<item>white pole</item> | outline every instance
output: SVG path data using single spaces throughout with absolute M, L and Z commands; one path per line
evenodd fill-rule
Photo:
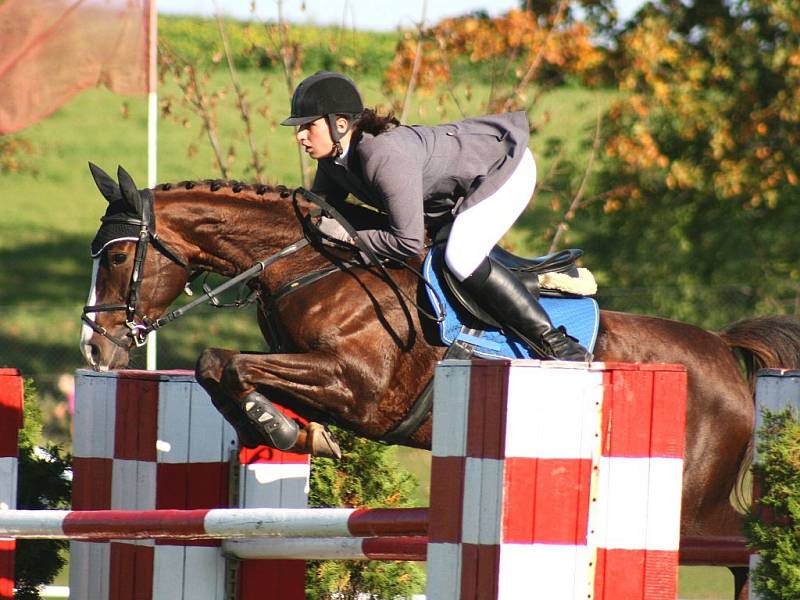
M 157 128 L 158 106 L 157 83 L 157 9 L 156 0 L 149 0 L 149 57 L 148 92 L 148 187 L 153 188 L 157 183 Z M 154 331 L 149 336 L 146 348 L 146 370 L 157 370 L 157 335 Z

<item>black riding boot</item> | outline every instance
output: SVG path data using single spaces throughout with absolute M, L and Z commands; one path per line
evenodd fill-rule
M 487 257 L 470 276 L 462 282 L 463 287 L 483 309 L 506 328 L 518 336 L 537 353 L 544 357 L 563 360 L 588 361 L 592 360 L 592 355 L 573 338 L 567 335 L 563 327 L 556 328 L 543 308 L 522 283 L 505 267 Z

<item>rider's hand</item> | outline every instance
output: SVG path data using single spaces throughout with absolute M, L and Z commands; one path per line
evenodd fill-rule
M 348 243 L 352 243 L 352 240 L 347 232 L 338 221 L 332 218 L 322 216 L 318 226 L 319 231 L 328 236 L 337 240 Z

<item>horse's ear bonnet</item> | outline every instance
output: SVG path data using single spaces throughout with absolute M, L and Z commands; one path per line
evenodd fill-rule
M 121 192 L 118 183 L 111 178 L 108 174 L 96 165 L 90 162 L 88 162 L 91 173 L 98 188 L 106 199 L 110 202 L 121 200 Z
M 101 225 L 91 245 L 91 257 L 97 257 L 106 246 L 113 241 L 122 239 L 137 240 L 144 216 L 145 203 L 149 205 L 149 220 L 148 225 L 151 231 L 155 232 L 155 220 L 153 210 L 153 196 L 150 190 L 138 190 L 132 178 L 122 167 L 118 167 L 118 183 L 100 168 L 90 162 L 89 167 L 97 187 L 109 203 L 105 214 L 101 219 Z

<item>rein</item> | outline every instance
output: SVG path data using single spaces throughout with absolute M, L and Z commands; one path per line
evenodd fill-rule
M 183 306 L 166 314 L 140 330 L 145 338 L 148 334 L 181 317 L 186 313 L 207 301 L 215 305 L 218 296 L 227 290 L 241 283 L 245 283 L 253 279 L 269 266 L 278 260 L 296 252 L 309 244 L 308 240 L 301 239 L 284 248 L 277 253 L 265 259 L 258 261 L 252 266 L 238 275 L 234 276 L 218 286 L 212 289 L 205 288 L 203 295 Z
M 369 265 L 377 266 L 384 278 L 400 296 L 404 298 L 418 310 L 421 315 L 438 324 L 444 321 L 446 317 L 446 308 L 436 289 L 427 280 L 422 273 L 410 266 L 406 262 L 390 256 L 382 256 L 382 261 L 360 238 L 358 233 L 340 212 L 322 197 L 306 189 L 299 187 L 294 190 L 292 198 L 296 214 L 302 224 L 307 237 L 312 236 L 321 237 L 337 247 L 352 252 L 354 244 L 362 254 L 368 258 Z M 404 292 L 384 266 L 388 260 L 410 271 L 425 285 L 430 289 L 438 305 L 439 311 L 439 316 L 432 314 Z M 310 223 L 311 215 L 305 216 L 301 215 L 297 200 L 298 195 L 315 204 L 323 211 L 336 220 L 344 229 L 352 240 L 353 244 L 341 241 L 324 235 Z
M 250 268 L 213 289 L 204 288 L 204 294 L 189 303 L 153 321 L 137 310 L 141 283 L 141 275 L 148 248 L 151 244 L 164 255 L 184 268 L 190 270 L 189 264 L 156 235 L 150 224 L 154 226 L 153 195 L 149 189 L 142 207 L 142 214 L 140 219 L 121 217 L 103 217 L 103 223 L 123 223 L 139 227 L 134 264 L 130 279 L 128 296 L 125 304 L 84 305 L 81 319 L 91 329 L 122 348 L 128 348 L 130 341 L 124 337 L 115 336 L 88 316 L 92 313 L 122 311 L 126 313 L 125 323 L 129 330 L 127 336 L 139 347 L 143 346 L 150 333 L 181 317 L 187 312 L 207 302 L 219 307 L 217 297 L 223 292 L 238 284 L 248 282 L 274 262 L 299 250 L 309 244 L 312 239 L 325 239 L 338 247 L 353 252 L 353 245 L 334 240 L 320 233 L 310 222 L 311 215 L 302 215 L 297 200 L 298 195 L 315 204 L 340 223 L 363 255 L 380 270 L 382 275 L 395 291 L 408 301 L 425 317 L 437 323 L 442 322 L 445 317 L 445 306 L 434 289 L 433 294 L 439 306 L 439 316 L 430 313 L 404 292 L 384 266 L 389 259 L 412 272 L 427 286 L 432 287 L 422 274 L 402 261 L 386 257 L 382 260 L 360 239 L 358 233 L 338 211 L 321 197 L 301 187 L 296 189 L 291 196 L 296 215 L 303 228 L 304 237 L 271 256 L 257 262 Z M 324 269 L 320 275 L 313 274 L 299 278 L 280 291 L 281 295 L 318 280 L 340 268 Z M 349 267 L 353 263 L 344 263 Z
M 341 249 L 354 252 L 354 245 L 371 266 L 376 266 L 395 292 L 407 300 L 426 318 L 439 323 L 445 318 L 445 306 L 437 292 L 420 272 L 399 260 L 386 256 L 381 259 L 360 239 L 358 233 L 346 219 L 323 198 L 303 188 L 297 188 L 292 195 L 294 209 L 305 236 L 270 256 L 258 261 L 249 268 L 212 289 L 204 285 L 202 295 L 189 303 L 152 321 L 137 310 L 144 263 L 150 245 L 167 257 L 190 272 L 190 282 L 197 274 L 182 257 L 156 235 L 152 193 L 149 189 L 142 206 L 142 218 L 114 217 L 103 217 L 103 223 L 122 223 L 139 227 L 134 263 L 130 279 L 128 297 L 124 304 L 85 305 L 81 318 L 92 330 L 124 349 L 129 348 L 131 339 L 138 348 L 145 344 L 149 334 L 178 319 L 201 304 L 209 303 L 219 307 L 218 296 L 236 285 L 245 284 L 256 277 L 273 263 L 300 250 L 315 241 L 324 240 Z M 405 293 L 384 266 L 389 260 L 409 270 L 431 289 L 439 307 L 439 317 L 427 311 Z M 340 223 L 354 243 L 344 243 L 324 235 L 311 222 L 313 214 L 303 215 L 296 199 L 301 195 Z M 394 442 L 410 437 L 430 410 L 431 398 L 430 389 L 426 389 L 407 416 L 384 438 Z M 301 276 L 283 286 L 269 297 L 272 302 L 304 286 L 315 282 L 333 273 L 357 265 L 353 262 L 345 262 Z M 125 311 L 128 333 L 126 337 L 115 336 L 91 319 L 89 313 Z

